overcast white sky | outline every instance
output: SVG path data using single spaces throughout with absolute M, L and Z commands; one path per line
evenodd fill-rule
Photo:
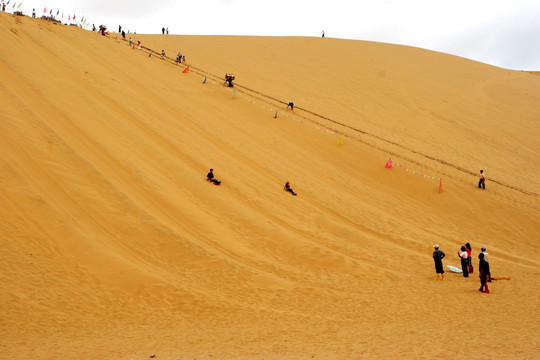
M 86 17 L 90 24 L 103 24 L 116 32 L 120 24 L 125 31 L 154 34 L 161 33 L 162 27 L 168 27 L 170 34 L 225 35 L 304 36 L 320 37 L 323 29 L 328 37 L 364 40 L 409 45 L 456 55 L 505 68 L 517 70 L 540 70 L 540 0 L 454 0 L 450 1 L 428 0 L 335 0 L 331 1 L 311 0 L 196 0 L 192 1 L 158 0 L 149 1 L 131 0 L 11 0 L 7 8 L 11 12 L 13 3 L 23 3 L 19 9 L 28 14 L 35 8 L 38 15 L 43 15 L 43 9 L 63 12 L 65 22 L 68 15 L 76 14 L 76 20 Z

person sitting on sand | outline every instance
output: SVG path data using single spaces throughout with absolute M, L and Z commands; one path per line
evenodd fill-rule
M 207 180 L 217 185 L 218 185 L 222 182 L 214 178 L 213 169 L 210 169 L 208 174 L 207 175 Z
M 439 280 L 439 274 L 440 274 L 442 278 L 440 279 L 444 280 L 444 272 L 443 267 L 442 260 L 445 256 L 445 253 L 440 250 L 439 249 L 439 245 L 434 245 L 433 259 L 434 259 L 436 273 L 437 275 L 436 280 Z
M 289 192 L 293 195 L 295 196 L 298 194 L 294 192 L 290 186 L 290 185 L 289 181 L 287 181 L 284 187 L 284 190 Z

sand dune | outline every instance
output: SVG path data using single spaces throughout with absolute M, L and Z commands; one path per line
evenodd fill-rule
M 511 71 L 449 55 L 405 46 L 324 38 L 294 38 L 131 35 L 149 49 L 173 57 L 181 50 L 191 70 L 134 48 L 112 33 L 109 37 L 71 27 L 0 13 L 0 237 L 1 241 L 0 358 L 69 358 L 144 359 L 155 353 L 159 359 L 433 359 L 528 359 L 540 357 L 538 311 L 540 214 L 537 160 L 540 154 L 540 78 L 533 73 Z M 479 282 L 476 271 L 469 279 L 448 272 L 444 281 L 435 281 L 431 245 L 438 243 L 447 256 L 443 263 L 458 266 L 457 249 L 467 241 L 473 245 L 474 265 L 480 246 L 488 246 L 493 276 L 512 277 L 509 281 L 493 281 L 490 295 L 478 293 Z M 218 188 L 203 180 L 210 166 L 223 183 Z M 236 89 L 223 88 L 222 76 L 229 72 L 236 74 Z M 476 188 L 478 170 L 486 170 L 486 191 Z M 299 195 L 294 197 L 282 190 L 286 180 Z M 394 163 L 392 170 L 384 167 L 390 157 Z M 287 102 L 294 101 L 295 110 L 286 110 Z

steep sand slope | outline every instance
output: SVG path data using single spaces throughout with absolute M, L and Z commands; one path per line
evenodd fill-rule
M 443 54 L 400 46 L 333 39 L 166 36 L 135 35 L 146 47 L 172 55 L 181 50 L 187 57 L 191 72 L 131 47 L 118 39 L 33 19 L 0 14 L 0 237 L 1 241 L 0 352 L 7 358 L 145 358 L 154 353 L 165 359 L 442 358 L 533 358 L 539 356 L 538 293 L 539 184 L 536 160 L 539 154 L 540 78 L 532 74 L 505 70 Z M 433 281 L 432 245 L 438 242 L 447 255 L 445 264 L 458 265 L 456 252 L 464 242 L 472 243 L 475 266 L 479 246 L 488 245 L 493 275 L 513 278 L 491 283 L 492 295 L 479 294 L 477 273 L 468 279 L 448 272 L 444 281 Z M 236 91 L 222 87 L 220 78 L 227 71 L 237 75 Z M 484 167 L 488 178 L 486 192 L 476 189 L 476 172 Z M 203 180 L 210 166 L 224 183 L 218 188 Z M 292 197 L 281 189 L 287 179 L 300 196 Z M 401 167 L 383 168 L 390 155 Z M 284 110 L 288 100 L 296 103 L 295 111 Z

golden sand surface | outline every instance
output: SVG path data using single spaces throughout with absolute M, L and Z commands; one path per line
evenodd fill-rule
M 150 359 L 253 359 L 540 359 L 539 293 L 540 185 L 538 166 L 540 151 L 540 77 L 530 72 L 512 71 L 441 53 L 405 46 L 328 38 L 129 35 L 145 47 L 135 50 L 113 32 L 107 37 L 74 27 L 0 13 L 0 341 L 0 359 Z M 459 266 L 457 251 L 466 242 L 472 243 L 475 269 L 480 246 L 488 247 L 492 276 L 510 278 L 489 283 L 491 294 L 480 294 L 477 270 L 469 278 L 447 271 L 444 281 L 436 281 L 431 251 L 436 243 L 447 254 L 443 264 Z M 159 58 L 162 49 L 172 59 L 180 50 L 186 57 L 186 65 Z M 235 89 L 222 86 L 225 73 L 235 73 Z M 209 168 L 213 168 L 221 186 L 204 181 Z M 479 169 L 486 171 L 486 191 L 477 188 Z M 287 180 L 299 196 L 282 191 Z M 394 167 L 384 168 L 390 157 Z M 292 100 L 294 111 L 285 107 Z

